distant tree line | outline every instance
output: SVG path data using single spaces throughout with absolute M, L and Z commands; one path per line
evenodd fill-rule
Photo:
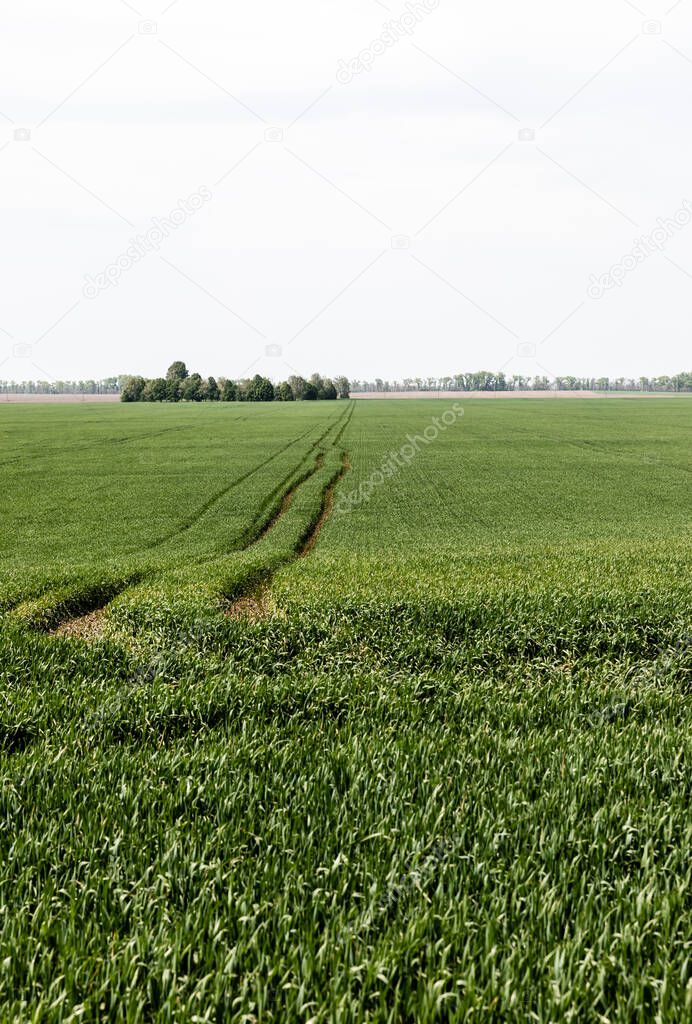
M 78 394 L 82 395 L 119 394 L 123 401 L 282 401 L 348 398 L 351 392 L 385 393 L 395 391 L 573 391 L 692 392 L 692 371 L 669 376 L 626 378 L 560 376 L 553 379 L 543 376 L 506 375 L 501 372 L 480 371 L 439 377 L 411 378 L 390 381 L 377 378 L 373 381 L 359 380 L 348 381 L 347 377 L 324 378 L 315 373 L 307 380 L 299 376 L 290 376 L 287 381 L 275 385 L 268 379 L 259 375 L 236 382 L 223 377 L 203 379 L 198 373 L 188 374 L 184 362 L 174 362 L 164 378 L 146 379 L 142 377 L 125 375 L 98 380 L 62 381 L 14 381 L 0 380 L 0 394 Z
M 692 390 L 692 372 L 685 372 L 672 376 L 623 378 L 561 376 L 551 379 L 546 376 L 531 376 L 513 375 L 507 378 L 503 372 L 480 371 L 440 377 L 412 378 L 390 381 L 377 378 L 373 381 L 352 380 L 349 387 L 352 392 L 435 391 L 507 391 L 533 390 L 580 391 L 688 392 Z
M 258 374 L 251 378 L 236 381 L 222 377 L 216 378 L 212 377 L 204 378 L 198 373 L 189 373 L 184 362 L 176 361 L 169 367 L 165 377 L 149 379 L 138 376 L 128 376 L 123 379 L 120 395 L 122 402 L 239 401 L 261 402 L 284 401 L 334 400 L 349 397 L 349 383 L 347 377 L 325 378 L 315 372 L 308 380 L 300 376 L 291 376 L 287 380 L 275 385 L 269 379 Z
M 106 394 L 119 394 L 121 389 L 121 378 L 115 376 L 99 380 L 61 381 L 24 381 L 18 382 L 0 380 L 0 393 L 7 394 L 89 394 L 93 395 Z

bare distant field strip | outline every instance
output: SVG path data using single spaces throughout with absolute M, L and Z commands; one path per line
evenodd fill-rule
M 671 392 L 643 392 L 575 390 L 571 391 L 536 391 L 530 390 L 498 391 L 433 391 L 353 392 L 349 395 L 353 399 L 465 399 L 473 398 L 488 399 L 533 398 L 550 399 L 573 398 L 595 399 L 602 398 L 687 398 L 690 394 Z
M 73 403 L 106 403 L 117 402 L 120 398 L 119 394 L 38 394 L 34 393 L 20 394 L 12 394 L 8 393 L 0 395 L 0 403 L 45 403 L 50 404 Z

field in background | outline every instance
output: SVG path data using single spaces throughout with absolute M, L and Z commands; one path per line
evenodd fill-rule
M 401 391 L 379 392 L 351 392 L 351 399 L 443 399 L 455 400 L 478 399 L 514 399 L 521 398 L 528 399 L 549 398 L 553 399 L 572 398 L 584 399 L 661 398 L 669 398 L 690 399 L 687 393 L 663 392 L 642 392 L 579 390 L 508 390 L 506 391 Z
M 98 404 L 120 402 L 120 397 L 116 394 L 104 394 L 100 395 L 88 394 L 60 394 L 50 395 L 34 393 L 17 394 L 13 393 L 0 394 L 0 404 L 60 404 L 93 403 Z
M 683 399 L 477 402 L 458 392 L 448 401 L 0 408 L 0 801 L 0 908 L 0 1003 L 9 1019 L 61 1020 L 482 1021 L 683 1020 L 691 997 L 689 948 L 690 556 L 689 438 L 692 403 Z

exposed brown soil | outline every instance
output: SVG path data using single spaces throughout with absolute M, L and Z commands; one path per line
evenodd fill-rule
M 269 588 L 265 587 L 252 593 L 243 595 L 233 602 L 225 612 L 225 616 L 232 619 L 241 619 L 247 621 L 257 621 L 268 616 L 271 610 Z
M 102 635 L 105 630 L 105 609 L 102 608 L 77 618 L 65 621 L 51 631 L 53 636 L 67 636 L 82 639 L 94 639 Z

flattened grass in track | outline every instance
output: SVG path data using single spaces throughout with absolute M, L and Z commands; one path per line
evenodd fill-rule
M 368 479 L 384 458 L 446 409 L 446 403 L 370 403 L 335 407 L 320 466 L 309 446 L 330 425 L 317 414 L 303 457 L 261 483 L 245 523 L 269 513 L 294 484 L 293 499 L 269 531 L 220 558 L 214 551 L 223 531 L 211 530 L 205 560 L 202 529 L 162 555 L 152 578 L 124 592 L 107 610 L 113 633 L 92 643 L 34 632 L 10 614 L 0 624 L 0 1020 L 217 1021 L 681 1021 L 690 1009 L 690 636 L 688 438 L 692 403 L 465 403 L 465 416 L 353 510 L 338 515 L 339 496 Z M 243 592 L 263 577 L 270 587 L 267 616 L 227 618 L 217 598 Z M 334 504 L 306 558 L 297 558 L 341 469 L 345 450 L 351 467 L 337 484 Z M 12 557 L 25 572 L 28 541 L 24 536 Z M 69 567 L 71 537 L 61 555 Z

